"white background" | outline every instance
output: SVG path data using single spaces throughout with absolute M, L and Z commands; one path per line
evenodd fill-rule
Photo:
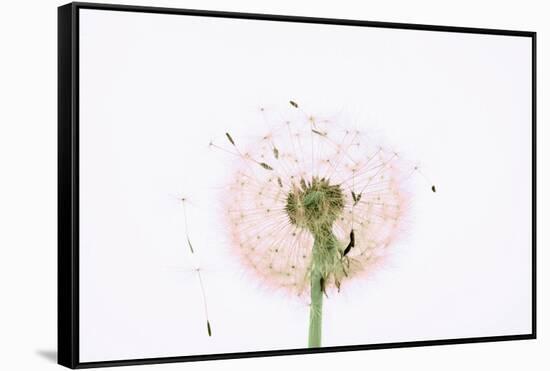
M 2 67 L 3 96 L 1 161 L 3 180 L 1 185 L 2 209 L 2 262 L 1 281 L 3 295 L 1 344 L 7 369 L 23 369 L 46 369 L 55 365 L 49 359 L 55 348 L 55 304 L 56 196 L 56 114 L 55 103 L 56 75 L 55 28 L 57 3 L 45 1 L 18 5 L 3 12 L 2 41 L 8 49 L 3 52 Z M 501 2 L 463 2 L 455 6 L 438 2 L 417 2 L 413 4 L 390 2 L 377 7 L 342 2 L 331 6 L 315 3 L 298 5 L 283 1 L 261 4 L 234 2 L 232 7 L 222 2 L 173 2 L 164 1 L 144 4 L 318 16 L 436 24 L 535 30 L 539 32 L 539 63 L 541 67 L 548 54 L 542 42 L 548 29 L 543 23 L 542 2 L 525 2 L 519 7 Z M 456 369 L 488 367 L 506 369 L 542 364 L 546 325 L 542 312 L 546 299 L 539 291 L 540 307 L 539 340 L 535 341 L 360 352 L 354 353 L 199 363 L 195 364 L 153 366 L 158 368 L 223 369 L 230 367 L 244 369 L 294 367 L 315 367 L 326 369 L 335 367 L 391 369 L 399 367 L 430 369 Z M 545 261 L 543 227 L 540 223 L 539 262 Z M 541 71 L 539 82 L 539 103 L 545 89 L 546 75 Z M 547 274 L 541 270 L 539 276 L 540 286 L 545 286 Z M 543 127 L 544 115 L 542 106 L 539 112 L 539 127 Z M 547 133 L 543 128 L 539 133 L 539 146 Z M 544 182 L 546 175 L 540 168 L 540 180 Z M 539 161 L 545 161 L 542 153 Z
M 531 330 L 531 160 L 531 38 L 224 19 L 83 10 L 80 19 L 80 358 L 82 362 L 211 353 L 300 348 L 306 345 L 308 310 L 306 302 L 259 287 L 256 277 L 243 275 L 241 267 L 233 264 L 220 202 L 229 197 L 226 187 L 231 180 L 234 157 L 208 148 L 209 139 L 225 147 L 224 132 L 229 131 L 245 152 L 251 132 L 267 133 L 260 107 L 272 126 L 281 124 L 292 97 L 309 114 L 345 112 L 334 120 L 352 130 L 354 124 L 369 136 L 362 146 L 383 139 L 405 159 L 423 164 L 422 171 L 435 181 L 438 193 L 431 193 L 430 184 L 419 176 L 410 180 L 413 207 L 405 223 L 406 237 L 390 248 L 391 257 L 377 273 L 325 300 L 323 346 L 504 335 L 528 334 Z M 198 283 L 192 272 L 185 237 L 183 208 L 177 194 L 188 198 L 189 235 L 200 258 L 215 336 L 206 334 Z

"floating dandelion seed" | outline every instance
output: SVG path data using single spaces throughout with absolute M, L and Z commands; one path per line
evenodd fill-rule
M 309 347 L 321 346 L 322 295 L 328 296 L 330 292 L 339 292 L 344 282 L 369 272 L 371 267 L 384 256 L 386 250 L 399 235 L 401 221 L 406 210 L 407 200 L 403 185 L 404 173 L 401 160 L 397 153 L 376 145 L 365 138 L 361 132 L 341 127 L 337 122 L 319 119 L 304 113 L 295 101 L 290 101 L 293 110 L 298 113 L 295 120 L 285 122 L 272 129 L 242 155 L 229 133 L 225 134 L 236 152 L 218 147 L 239 157 L 238 168 L 226 194 L 227 208 L 226 212 L 232 243 L 245 265 L 258 275 L 263 282 L 274 287 L 283 288 L 298 296 L 310 295 Z M 270 159 L 268 164 L 262 159 Z
M 195 271 L 197 276 L 201 292 L 202 299 L 206 322 L 206 327 L 208 336 L 212 336 L 212 331 L 208 313 L 208 307 L 206 298 L 206 294 L 202 277 L 200 267 L 195 267 L 194 271 Z M 187 201 L 184 197 L 180 199 L 183 205 L 184 218 L 185 234 L 188 246 L 192 255 L 195 255 L 195 251 L 191 242 L 190 236 L 189 235 L 189 231 L 187 217 L 187 209 L 186 205 Z M 227 134 L 228 138 L 231 137 Z

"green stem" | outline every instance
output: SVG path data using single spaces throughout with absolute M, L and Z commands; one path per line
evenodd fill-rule
M 322 325 L 322 315 L 323 293 L 321 285 L 321 280 L 322 276 L 320 272 L 314 270 L 311 275 L 311 305 L 310 309 L 309 334 L 308 347 L 321 347 Z
M 314 243 L 312 253 L 312 260 L 310 270 L 311 298 L 308 347 L 321 347 L 322 331 L 323 297 L 325 291 L 325 285 L 330 275 L 333 270 L 334 262 L 338 260 L 339 254 L 337 247 L 337 241 L 331 230 L 332 228 L 328 226 L 324 226 L 314 231 Z

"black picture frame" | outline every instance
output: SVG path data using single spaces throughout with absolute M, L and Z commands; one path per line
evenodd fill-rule
M 460 27 L 366 21 L 228 12 L 87 3 L 76 2 L 58 7 L 58 363 L 69 368 L 83 368 L 223 359 L 347 351 L 392 348 L 534 339 L 536 336 L 536 177 L 536 32 Z M 313 349 L 295 349 L 170 357 L 160 358 L 129 359 L 95 362 L 81 362 L 79 357 L 79 137 L 79 14 L 80 9 L 107 10 L 111 11 L 189 15 L 201 17 L 230 18 L 339 25 L 462 33 L 486 35 L 504 35 L 530 38 L 532 43 L 532 155 L 532 325 L 532 330 L 529 334 L 400 342 L 392 343 L 326 347 Z

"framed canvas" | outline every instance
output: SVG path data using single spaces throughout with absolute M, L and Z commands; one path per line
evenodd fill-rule
M 139 364 L 509 340 L 536 338 L 536 65 L 534 32 L 114 5 L 73 3 L 59 7 L 59 181 L 58 314 L 59 363 L 70 368 Z

